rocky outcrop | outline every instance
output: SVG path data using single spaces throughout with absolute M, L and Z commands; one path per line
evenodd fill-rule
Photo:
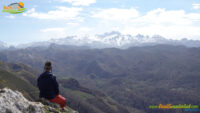
M 31 102 L 26 99 L 20 92 L 16 91 L 12 91 L 11 89 L 5 88 L 0 90 L 0 112 L 3 113 L 45 113 L 43 109 L 44 105 L 38 102 Z
M 42 100 L 44 101 L 36 102 L 32 102 L 26 99 L 22 94 L 23 93 L 17 92 L 19 91 L 14 91 L 8 88 L 3 88 L 5 89 L 0 89 L 0 113 L 78 113 L 78 112 L 71 109 L 72 108 L 67 107 L 63 110 L 61 110 L 57 104 L 55 104 L 51 103 L 44 99 Z

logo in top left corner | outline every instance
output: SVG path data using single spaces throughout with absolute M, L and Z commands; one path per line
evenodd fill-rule
M 17 14 L 22 13 L 26 11 L 26 8 L 24 8 L 24 3 L 22 2 L 18 2 L 20 3 L 13 3 L 7 6 L 5 6 L 3 7 L 3 11 L 1 12 L 13 14 Z

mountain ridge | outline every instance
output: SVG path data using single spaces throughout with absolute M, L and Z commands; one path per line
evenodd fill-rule
M 42 42 L 34 43 L 31 44 L 33 48 L 36 45 L 43 45 L 48 46 L 52 44 L 64 45 L 83 46 L 89 47 L 92 48 L 115 48 L 126 49 L 130 47 L 139 46 L 149 46 L 161 44 L 178 45 L 183 45 L 189 47 L 200 47 L 200 41 L 198 40 L 191 40 L 184 38 L 180 40 L 176 40 L 168 39 L 159 35 L 155 35 L 151 36 L 138 34 L 139 35 L 134 36 L 127 34 L 121 34 L 120 32 L 116 31 L 111 31 L 113 32 L 108 32 L 103 34 L 91 36 L 81 36 L 83 37 L 77 36 L 69 36 L 65 38 L 57 39 L 50 39 L 52 40 Z
M 48 59 L 53 62 L 53 70 L 54 74 L 58 75 L 61 79 L 70 78 L 72 77 L 78 80 L 83 87 L 87 87 L 95 90 L 99 90 L 121 105 L 129 108 L 129 109 L 134 109 L 133 111 L 139 110 L 139 112 L 150 113 L 185 113 L 184 111 L 162 110 L 154 110 L 148 109 L 148 105 L 167 104 L 191 104 L 198 105 L 200 102 L 199 82 L 200 78 L 199 63 L 200 65 L 200 48 L 195 48 L 197 47 L 190 48 L 183 46 L 161 45 L 138 47 L 133 47 L 126 49 L 109 48 L 103 49 L 82 49 L 67 48 L 67 46 L 62 46 L 54 45 L 54 46 L 43 48 L 38 47 L 34 48 L 28 48 L 14 51 L 0 52 L 0 55 L 5 56 L 6 61 L 11 62 L 19 62 L 30 65 L 35 68 L 41 71 L 43 63 Z M 86 89 L 80 87 L 75 80 L 69 81 L 71 82 L 66 81 L 63 83 L 70 83 L 67 85 L 63 85 L 63 90 L 70 92 L 72 96 L 76 94 L 80 95 L 76 98 L 81 98 L 84 100 L 86 98 L 95 104 L 94 100 L 90 100 L 93 96 L 91 92 Z M 100 102 L 105 103 L 105 101 L 97 101 Z M 101 97 L 101 93 L 99 97 L 99 100 Z
M 73 46 L 89 48 L 97 48 L 101 49 L 106 48 L 115 48 L 126 49 L 130 47 L 139 46 L 149 46 L 161 44 L 178 45 L 183 45 L 189 47 L 200 47 L 200 40 L 190 40 L 186 38 L 179 40 L 168 39 L 159 35 L 155 35 L 151 36 L 146 35 L 138 34 L 135 36 L 128 34 L 123 34 L 118 31 L 110 31 L 112 32 L 107 32 L 103 34 L 99 34 L 92 36 L 86 36 L 88 35 L 82 36 L 75 36 L 77 35 L 72 36 L 68 36 L 64 38 L 56 39 L 52 39 L 47 41 L 35 42 L 24 44 L 20 44 L 16 46 L 12 46 L 8 47 L 4 42 L 0 43 L 0 50 L 6 50 L 4 49 L 10 50 L 23 48 L 36 47 L 48 47 L 52 45 L 62 45 Z

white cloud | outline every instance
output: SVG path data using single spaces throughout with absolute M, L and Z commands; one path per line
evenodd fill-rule
M 11 15 L 7 16 L 6 17 L 6 18 L 13 19 L 15 19 L 15 16 Z
M 43 29 L 40 31 L 45 33 L 48 32 L 53 32 L 51 31 L 55 32 L 53 31 L 59 32 L 63 32 L 64 30 L 64 28 L 45 28 L 47 29 Z
M 108 20 L 116 20 L 125 21 L 139 16 L 139 12 L 135 9 L 131 8 L 132 9 L 121 9 L 115 8 L 111 8 L 109 9 L 103 9 L 98 12 L 94 14 L 93 15 L 92 17 L 105 19 Z
M 70 3 L 75 6 L 89 6 L 91 4 L 96 3 L 96 0 L 59 0 L 62 2 L 66 2 Z
M 138 11 L 134 10 L 130 11 L 130 9 L 114 9 L 115 11 L 108 9 L 104 9 L 103 11 L 99 11 L 91 17 L 100 18 L 101 20 L 97 26 L 100 28 L 104 28 L 104 32 L 106 31 L 110 31 L 117 28 L 123 33 L 135 35 L 139 33 L 146 35 L 154 35 L 156 34 L 161 35 L 167 38 L 174 39 L 188 38 L 193 39 L 200 39 L 200 13 L 187 13 L 183 10 L 167 10 L 158 8 L 154 10 L 150 11 L 143 15 L 139 14 Z M 125 11 L 126 13 L 123 12 Z
M 198 22 L 199 21 L 200 23 L 200 13 L 189 13 L 191 14 L 187 14 L 187 18 L 193 21 L 193 22 L 197 21 Z
M 35 8 L 30 9 L 30 10 L 23 14 L 23 16 L 25 16 L 39 19 L 43 19 L 56 20 L 70 20 L 77 19 L 78 17 L 78 16 L 82 10 L 82 8 L 74 8 L 76 7 L 69 8 L 67 7 L 62 6 L 58 7 L 56 8 L 58 9 L 50 11 L 46 13 L 38 12 L 35 11 Z
M 130 34 L 130 30 L 140 33 L 148 35 L 153 35 L 157 34 L 162 35 L 168 38 L 175 39 L 180 39 L 185 37 L 190 38 L 197 38 L 198 35 L 200 38 L 200 28 L 197 23 L 200 19 L 200 14 L 196 13 L 191 13 L 187 14 L 184 10 L 175 10 L 167 11 L 164 9 L 157 9 L 147 13 L 147 14 L 132 21 L 130 26 L 127 26 L 125 32 L 129 32 Z M 137 24 L 138 23 L 142 23 L 143 24 L 142 26 Z M 138 26 L 137 28 L 133 26 Z
M 192 21 L 188 18 L 191 17 L 187 14 L 186 14 L 184 10 L 175 10 L 167 11 L 164 9 L 159 9 L 161 8 L 150 11 L 145 15 L 140 17 L 135 20 L 133 20 L 133 22 L 136 21 L 140 21 L 149 25 L 149 24 L 158 25 L 166 26 L 177 25 L 188 25 L 192 24 Z
M 78 29 L 77 30 L 79 33 L 79 35 L 83 35 L 88 34 L 91 32 L 91 28 L 87 27 L 81 27 Z
M 42 35 L 42 39 L 40 37 L 40 40 L 44 40 L 54 39 L 63 38 L 67 36 L 72 35 L 84 36 L 85 34 L 89 34 L 91 32 L 91 28 L 83 26 L 69 26 L 71 27 L 67 26 L 69 27 L 65 26 L 67 27 L 62 27 L 48 28 L 42 29 L 39 31 L 43 34 L 40 35 Z
M 40 30 L 43 34 L 44 36 L 43 35 L 44 40 L 46 37 L 46 39 L 53 38 L 53 39 L 57 38 L 61 38 L 66 36 L 67 34 L 66 33 L 66 29 L 65 28 L 61 28 L 57 27 L 59 28 L 48 28 Z
M 193 4 L 192 3 L 193 9 L 197 9 L 195 10 L 200 9 L 200 4 Z
M 112 8 L 108 9 L 97 9 L 95 14 L 94 10 L 90 12 L 92 18 L 90 18 L 87 20 L 81 23 L 77 23 L 76 21 L 67 23 L 64 27 L 66 28 L 50 28 L 41 30 L 42 33 L 47 37 L 56 38 L 65 37 L 65 36 L 73 34 L 78 35 L 100 33 L 106 32 L 114 30 L 117 30 L 123 33 L 128 34 L 137 35 L 138 33 L 151 36 L 157 34 L 165 37 L 171 39 L 179 39 L 183 38 L 196 39 L 200 39 L 200 13 L 187 13 L 183 10 L 170 10 L 162 9 L 160 8 L 149 11 L 146 13 L 142 15 L 137 10 L 132 8 L 128 9 L 122 9 Z M 41 16 L 40 19 L 45 19 L 49 18 L 54 19 L 62 19 L 67 17 L 59 17 L 60 13 L 54 15 L 58 15 L 58 17 L 50 16 L 44 17 L 40 15 L 47 15 L 47 14 L 44 14 L 38 13 L 37 14 Z M 78 14 L 76 15 L 68 18 L 77 18 Z M 36 13 L 34 10 L 34 11 L 26 12 L 28 13 L 32 12 Z M 54 14 L 48 12 L 49 15 Z M 86 15 L 84 18 L 88 18 Z M 34 18 L 35 16 L 32 15 Z

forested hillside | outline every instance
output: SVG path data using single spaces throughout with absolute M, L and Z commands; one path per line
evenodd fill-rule
M 42 66 L 45 61 L 48 60 L 52 61 L 54 65 L 53 71 L 60 79 L 72 77 L 80 81 L 81 85 L 96 90 L 100 90 L 122 106 L 134 111 L 139 110 L 147 113 L 166 112 L 183 113 L 185 110 L 162 110 L 164 111 L 148 109 L 149 105 L 168 104 L 191 104 L 198 105 L 200 102 L 200 92 L 199 88 L 200 82 L 200 48 L 188 48 L 181 46 L 162 45 L 141 47 L 134 47 L 124 50 L 112 48 L 108 49 L 80 49 L 77 47 L 72 48 L 65 46 L 52 45 L 47 48 L 42 48 L 38 47 L 22 49 L 21 50 L 5 51 L 1 52 L 1 60 L 9 62 L 16 62 L 30 65 L 36 69 L 42 71 L 43 67 Z
M 96 90 L 92 90 L 81 86 L 77 80 L 68 78 L 58 78 L 58 80 L 60 84 L 60 88 L 61 94 L 65 96 L 67 99 L 67 105 L 81 113 L 108 113 L 112 112 L 119 113 L 129 113 L 129 111 L 124 107 L 120 105 L 116 102 L 101 92 Z M 29 66 L 28 65 L 11 63 L 6 63 L 0 62 L 0 88 L 5 88 L 5 87 L 22 92 L 24 96 L 30 100 L 35 101 L 39 101 L 39 92 L 36 85 L 37 81 L 37 77 L 40 73 Z

